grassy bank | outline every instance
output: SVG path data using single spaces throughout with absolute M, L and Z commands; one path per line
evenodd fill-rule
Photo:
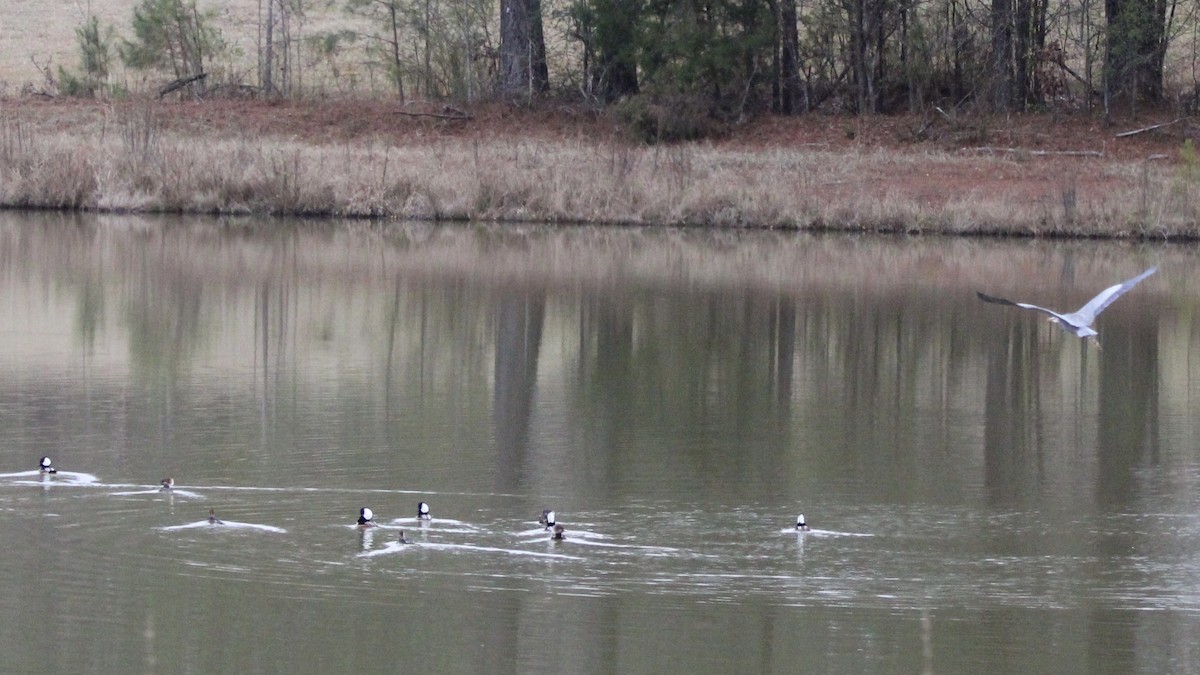
M 1041 154 L 1008 147 L 960 148 L 807 142 L 701 143 L 661 147 L 636 146 L 587 124 L 537 133 L 529 119 L 510 119 L 500 125 L 441 127 L 434 118 L 395 131 L 366 128 L 361 133 L 323 132 L 302 121 L 264 131 L 250 117 L 297 113 L 265 106 L 250 112 L 222 112 L 218 104 L 138 103 L 51 106 L 7 102 L 0 126 L 0 206 L 108 211 L 304 215 L 431 220 L 647 224 L 695 226 L 1120 237 L 1194 237 L 1200 234 L 1200 169 L 1173 153 L 1166 158 Z

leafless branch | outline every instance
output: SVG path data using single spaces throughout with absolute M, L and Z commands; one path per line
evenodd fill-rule
M 1157 129 L 1167 127 L 1175 124 L 1183 120 L 1185 118 L 1178 118 L 1172 121 L 1153 125 L 1120 133 L 1116 134 L 1115 137 L 1119 138 L 1132 136 Z
M 959 152 L 995 154 L 1019 154 L 1033 156 L 1068 156 L 1091 157 L 1104 157 L 1103 151 L 1088 150 L 1065 150 L 1061 151 L 1043 150 L 1033 150 L 1018 148 L 1000 148 L 988 146 L 968 148 L 962 148 Z

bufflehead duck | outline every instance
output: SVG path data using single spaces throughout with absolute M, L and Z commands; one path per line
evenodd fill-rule
M 805 532 L 810 531 L 810 527 L 806 523 L 804 515 L 800 514 L 797 519 L 796 525 L 795 527 L 796 531 L 803 531 Z
M 57 469 L 52 466 L 51 460 L 47 455 L 40 458 L 40 472 L 44 474 L 57 474 Z
M 557 541 L 565 539 L 565 528 L 560 524 L 555 524 L 553 528 L 553 532 L 552 539 Z
M 215 517 L 214 509 L 210 508 L 208 519 L 208 523 L 214 525 L 220 525 L 224 523 Z
M 418 513 L 417 516 L 418 520 L 431 520 L 430 507 L 425 501 L 419 501 L 417 509 Z
M 160 480 L 161 486 L 160 491 L 167 491 L 173 488 L 175 482 L 173 477 L 168 477 Z
M 550 509 L 544 509 L 538 521 L 546 530 L 551 530 L 556 525 L 556 515 L 554 511 Z
M 398 543 L 403 544 L 409 544 L 410 542 L 405 538 L 404 533 L 402 530 L 399 533 L 398 539 Z
M 377 526 L 373 519 L 373 511 L 367 507 L 360 508 L 360 515 L 357 521 L 358 526 L 360 529 L 372 527 L 376 527 Z

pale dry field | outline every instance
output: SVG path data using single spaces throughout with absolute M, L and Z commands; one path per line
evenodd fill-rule
M 75 31 L 90 13 L 98 17 L 102 26 L 113 25 L 118 37 L 130 38 L 133 10 L 140 0 L 1 0 L 0 5 L 0 95 L 14 95 L 29 87 L 36 91 L 46 91 L 46 81 L 42 71 L 47 68 L 56 75 L 58 65 L 74 71 L 78 69 L 78 54 Z M 231 48 L 229 61 L 220 65 L 244 77 L 246 84 L 255 84 L 256 48 L 258 33 L 260 0 L 197 0 L 201 11 L 215 11 L 214 24 Z M 303 21 L 296 21 L 293 27 L 299 38 L 321 31 L 350 28 L 367 29 L 364 23 L 339 10 L 341 3 L 310 2 Z M 162 77 L 126 71 L 115 58 L 113 78 L 129 91 L 143 91 L 147 86 L 154 87 Z M 352 52 L 342 56 L 349 61 L 360 57 Z M 328 73 L 315 72 L 311 74 L 315 81 Z
M 0 5 L 0 85 L 12 93 L 27 84 L 42 85 L 44 80 L 39 68 L 62 66 L 75 67 L 78 60 L 74 30 L 82 24 L 89 10 L 100 19 L 101 23 L 121 26 L 126 32 L 136 0 L 14 0 L 4 0 Z M 254 5 L 258 0 L 231 0 L 230 5 Z

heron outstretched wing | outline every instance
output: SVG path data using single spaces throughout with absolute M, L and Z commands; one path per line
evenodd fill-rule
M 1131 289 L 1144 279 L 1157 271 L 1157 267 L 1151 267 L 1135 277 L 1105 289 L 1089 301 L 1082 307 L 1070 315 L 1074 320 L 1084 325 L 1091 325 L 1102 311 L 1123 294 Z
M 1047 308 L 1042 307 L 1026 303 L 1021 303 L 1002 298 L 987 295 L 977 290 L 977 294 L 980 299 L 986 302 L 1011 306 L 1038 311 L 1044 313 L 1060 320 L 1069 322 L 1067 317 Z

